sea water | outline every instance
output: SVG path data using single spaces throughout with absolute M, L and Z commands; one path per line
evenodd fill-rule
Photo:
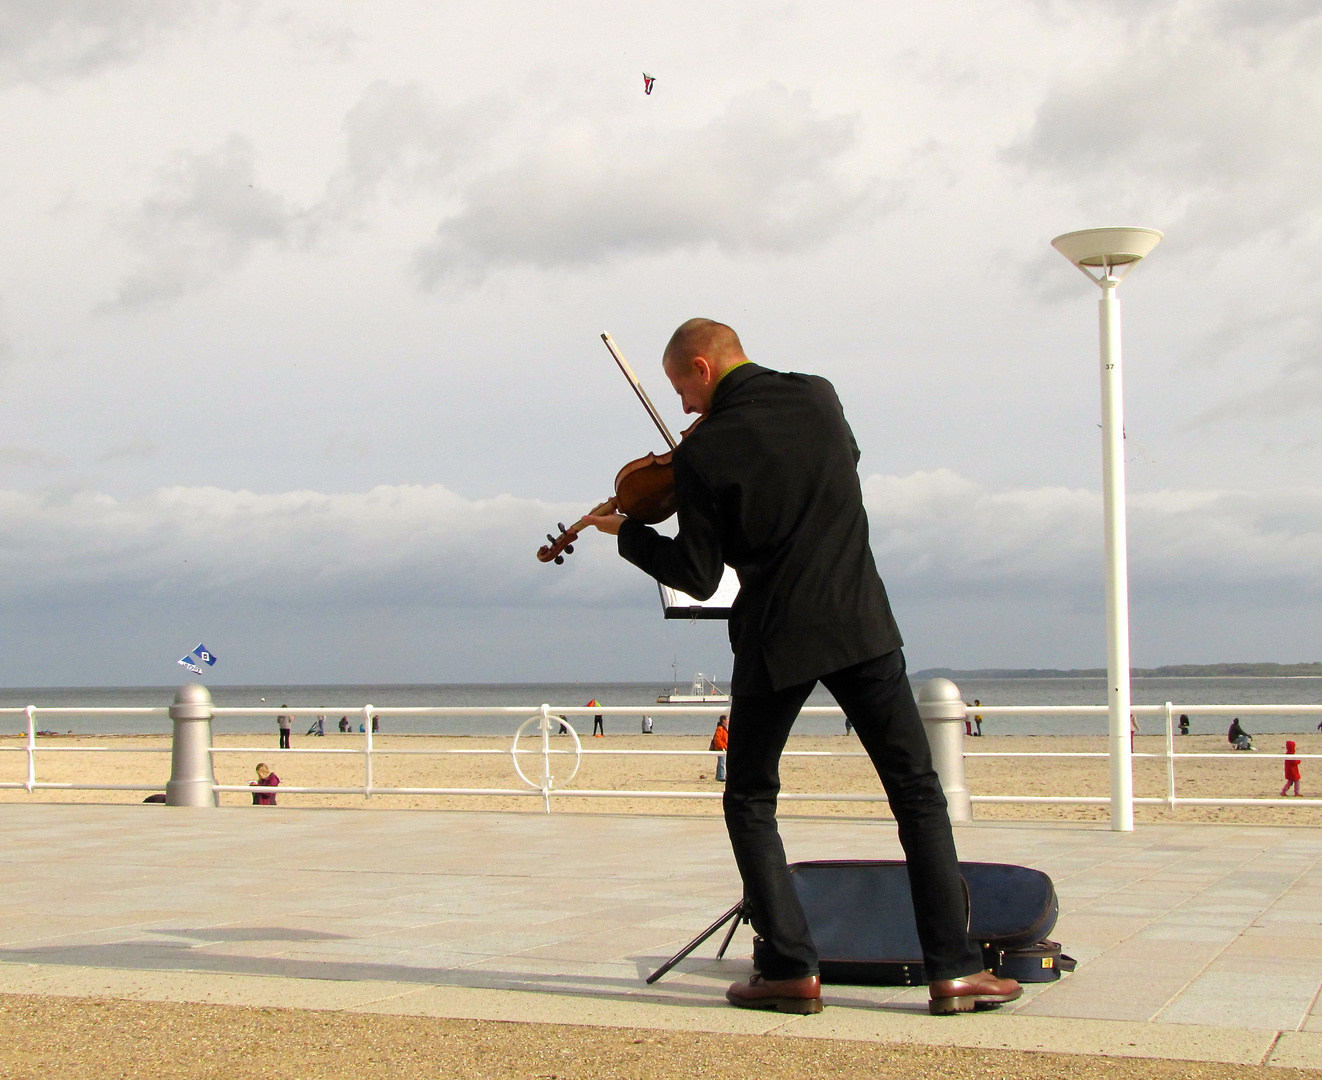
M 607 706 L 637 706 L 652 716 L 655 734 L 709 734 L 714 722 L 709 717 L 667 714 L 667 706 L 655 703 L 658 694 L 671 688 L 660 683 L 510 683 L 506 684 L 212 686 L 215 705 L 267 708 L 266 716 L 217 718 L 213 723 L 215 733 L 275 733 L 277 713 L 285 704 L 295 717 L 294 732 L 300 736 L 323 714 L 327 733 L 335 732 L 343 715 L 357 732 L 365 706 L 522 706 L 531 714 L 544 703 L 563 708 L 586 705 L 591 698 Z M 1135 704 L 1175 703 L 1177 716 L 1182 704 L 1280 704 L 1280 713 L 1243 718 L 1243 726 L 1252 733 L 1294 733 L 1315 731 L 1320 717 L 1290 712 L 1289 705 L 1322 704 L 1322 677 L 1272 678 L 1134 678 L 1131 693 Z M 964 701 L 979 699 L 984 706 L 1105 705 L 1106 686 L 1104 678 L 971 678 L 957 683 Z M 75 688 L 0 688 L 0 707 L 53 706 L 79 708 L 114 706 L 169 706 L 176 687 L 79 687 Z M 381 717 L 382 734 L 512 735 L 522 720 L 503 715 L 454 717 Z M 80 734 L 169 734 L 172 725 L 166 716 L 100 716 L 84 713 L 54 715 L 37 713 L 37 729 Z M 1100 735 L 1106 732 L 1106 716 L 984 716 L 983 730 L 986 735 Z M 801 717 L 794 730 L 801 734 L 844 734 L 841 717 Z M 638 734 L 642 716 L 606 716 L 606 734 Z M 1229 725 L 1229 717 L 1193 717 L 1194 734 L 1223 734 Z M 0 715 L 0 734 L 15 734 L 26 729 L 23 715 Z M 1160 718 L 1140 717 L 1141 732 L 1158 735 L 1164 728 Z M 834 705 L 829 693 L 819 686 L 809 699 L 808 705 Z M 579 733 L 591 733 L 590 718 L 572 718 Z

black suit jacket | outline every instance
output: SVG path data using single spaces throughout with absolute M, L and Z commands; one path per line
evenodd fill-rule
M 901 647 L 902 641 L 869 545 L 868 524 L 856 469 L 859 453 L 832 384 L 820 377 L 778 372 L 750 363 L 730 371 L 717 387 L 710 412 L 674 452 L 674 468 L 678 505 L 678 533 L 671 539 L 634 520 L 624 522 L 617 539 L 621 555 L 663 583 L 703 600 L 713 594 L 727 562 L 737 572 L 741 586 L 728 627 L 735 656 L 732 689 L 735 694 L 756 694 L 800 684 Z

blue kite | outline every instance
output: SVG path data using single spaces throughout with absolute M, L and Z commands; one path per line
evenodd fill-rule
M 204 674 L 203 668 L 197 665 L 204 663 L 210 667 L 215 665 L 217 657 L 206 648 L 201 642 L 197 647 L 184 657 L 178 660 L 178 664 L 199 675 Z

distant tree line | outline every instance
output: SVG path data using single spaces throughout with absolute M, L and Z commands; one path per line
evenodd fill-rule
M 1287 664 L 1263 662 L 1168 665 L 1152 668 L 1131 668 L 1131 676 L 1139 678 L 1204 677 L 1258 677 L 1322 676 L 1322 662 L 1311 662 Z M 973 678 L 1041 679 L 1048 678 L 1104 678 L 1108 672 L 1103 668 L 1079 669 L 1011 669 L 1007 668 L 967 669 L 931 668 L 914 673 L 913 678 L 920 680 L 941 677 L 955 680 Z

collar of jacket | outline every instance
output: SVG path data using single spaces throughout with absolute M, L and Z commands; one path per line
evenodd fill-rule
M 755 376 L 772 370 L 750 361 L 728 371 L 715 388 L 709 414 L 721 405 L 724 400 L 740 386 Z

